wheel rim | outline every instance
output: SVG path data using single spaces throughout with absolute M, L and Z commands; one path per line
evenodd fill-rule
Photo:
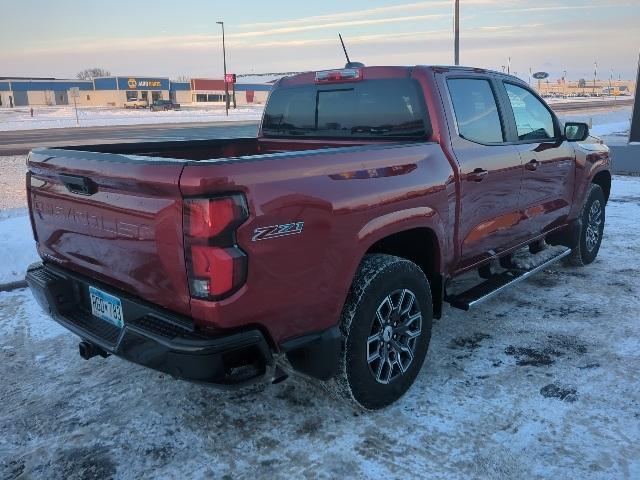
M 387 384 L 402 376 L 409 368 L 414 358 L 417 340 L 421 333 L 422 325 L 422 314 L 417 300 L 413 292 L 407 289 L 399 289 L 386 296 L 377 308 L 371 331 L 367 343 L 367 361 L 371 373 L 377 382 Z
M 588 215 L 585 242 L 586 247 L 589 252 L 593 252 L 599 242 L 601 234 L 602 216 L 602 206 L 600 200 L 595 200 L 592 204 L 589 210 Z

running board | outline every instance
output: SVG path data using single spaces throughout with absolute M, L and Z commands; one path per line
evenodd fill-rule
M 452 295 L 446 295 L 445 300 L 453 307 L 467 311 L 471 308 L 491 298 L 495 295 L 509 287 L 515 285 L 559 260 L 567 256 L 572 252 L 570 248 L 528 270 L 511 269 L 502 273 L 494 275 L 485 281 L 460 294 Z

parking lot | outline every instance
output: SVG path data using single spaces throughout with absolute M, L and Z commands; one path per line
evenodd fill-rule
M 468 313 L 446 308 L 444 318 L 435 322 L 429 354 L 415 385 L 401 401 L 382 411 L 367 414 L 342 405 L 316 386 L 296 377 L 277 385 L 262 385 L 229 392 L 183 382 L 115 358 L 82 360 L 77 353 L 77 339 L 43 314 L 27 289 L 0 293 L 0 450 L 0 478 L 144 478 L 152 475 L 156 478 L 348 478 L 415 477 L 446 478 L 640 478 L 640 353 L 640 246 L 634 236 L 640 214 L 640 178 L 615 176 L 601 253 L 595 263 L 581 270 L 557 264 Z M 25 230 L 24 243 L 4 245 L 6 259 L 15 256 L 12 250 L 33 248 L 24 211 L 12 210 Z M 13 208 L 24 201 L 18 197 L 4 208 Z M 0 233 L 10 224 L 0 219 Z M 16 170 L 24 159 L 15 157 Z

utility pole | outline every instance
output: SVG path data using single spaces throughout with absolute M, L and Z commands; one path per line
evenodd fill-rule
M 609 86 L 609 95 L 613 96 L 613 102 L 615 106 L 616 95 L 614 93 L 612 86 L 613 72 L 613 68 L 610 69 Z
M 594 62 L 594 78 L 593 82 L 592 95 L 595 95 L 596 84 L 597 72 L 597 62 Z
M 511 72 L 510 73 L 511 61 L 511 57 L 508 57 L 507 73 L 510 74 Z
M 459 50 L 459 0 L 454 0 L 454 65 L 460 65 Z
M 225 36 L 224 23 L 223 21 L 218 21 L 217 24 L 221 25 L 222 29 L 223 58 L 224 77 L 225 93 L 225 104 L 226 116 L 230 115 L 229 114 L 229 93 L 227 79 L 226 56 Z

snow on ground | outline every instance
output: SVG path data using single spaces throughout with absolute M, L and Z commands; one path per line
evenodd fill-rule
M 29 218 L 23 209 L 9 214 L 4 214 L 5 218 L 0 217 L 0 245 L 2 249 L 2 258 L 0 262 L 0 284 L 8 283 L 23 280 L 25 275 L 27 266 L 38 259 Z
M 407 395 L 393 406 L 375 413 L 362 413 L 337 402 L 320 389 L 296 377 L 280 384 L 225 392 L 176 380 L 116 358 L 81 360 L 77 352 L 78 339 L 41 313 L 27 289 L 0 295 L 0 478 L 131 478 L 395 478 L 574 478 L 589 479 L 640 478 L 640 246 L 634 234 L 640 214 L 640 178 L 615 177 L 603 244 L 597 262 L 583 269 L 555 265 L 468 313 L 446 308 L 444 318 L 434 323 L 431 345 L 424 367 Z M 2 244 L 4 259 L 19 255 L 23 244 Z M 10 224 L 0 223 L 3 232 Z
M 546 103 L 553 104 L 576 103 L 586 103 L 601 102 L 604 104 L 609 104 L 613 102 L 618 102 L 628 100 L 632 97 L 628 96 L 607 96 L 593 97 L 587 96 L 589 97 L 545 97 L 544 99 Z
M 230 109 L 228 118 L 223 107 L 196 107 L 184 106 L 180 111 L 153 112 L 147 109 L 128 109 L 112 107 L 78 107 L 79 126 L 84 127 L 97 126 L 154 124 L 204 122 L 251 121 L 259 121 L 262 115 L 263 106 L 249 106 Z M 34 117 L 30 116 L 29 108 L 0 109 L 0 131 L 7 131 L 41 129 L 72 127 L 77 127 L 74 107 L 34 107 Z
M 0 218 L 2 218 L 2 214 L 5 210 L 18 208 L 26 206 L 26 196 L 25 181 L 27 168 L 26 165 L 26 156 L 22 155 L 16 156 L 0 156 Z
M 558 115 L 562 121 L 577 121 L 589 123 L 591 126 L 590 132 L 597 136 L 602 136 L 616 134 L 628 134 L 630 128 L 630 124 L 632 112 L 632 107 L 628 106 L 614 109 L 596 109 L 592 110 L 578 111 L 567 114 L 561 112 Z

